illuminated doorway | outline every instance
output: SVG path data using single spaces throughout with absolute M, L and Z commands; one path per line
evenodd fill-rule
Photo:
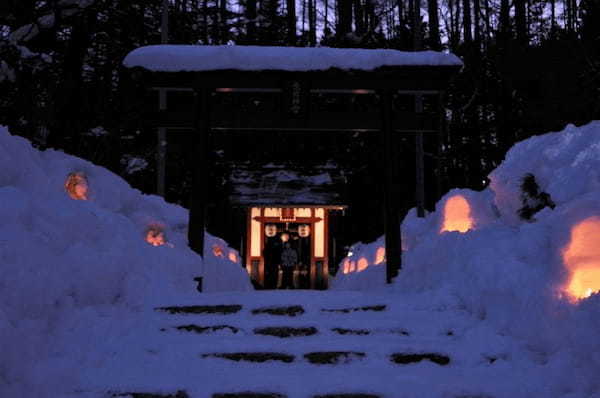
M 343 209 L 338 206 L 334 207 L 274 207 L 270 205 L 269 207 L 253 207 L 248 209 L 246 264 L 246 268 L 250 276 L 256 285 L 265 288 L 276 288 L 279 284 L 274 275 L 279 264 L 280 254 L 283 245 L 287 240 L 298 255 L 298 263 L 294 275 L 296 288 L 326 289 L 328 285 L 329 273 L 329 211 Z

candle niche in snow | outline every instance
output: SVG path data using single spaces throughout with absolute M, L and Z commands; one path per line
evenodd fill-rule
M 166 240 L 163 228 L 157 225 L 153 225 L 148 228 L 146 232 L 146 236 L 145 238 L 147 242 L 153 246 L 161 246 L 165 244 Z
M 569 242 L 562 253 L 563 261 L 570 274 L 569 278 L 565 286 L 563 287 L 565 291 L 573 301 L 581 300 L 590 296 L 594 293 L 600 292 L 600 216 L 588 218 L 575 225 L 571 230 L 570 238 Z
M 88 200 L 88 192 L 89 188 L 88 181 L 86 175 L 82 172 L 73 172 L 68 174 L 67 178 L 65 182 L 65 189 L 70 198 L 76 200 Z
M 463 195 L 457 195 L 449 198 L 444 205 L 443 216 L 443 223 L 440 232 L 453 231 L 457 231 L 463 233 L 473 229 L 474 220 L 471 215 L 471 208 L 469 203 Z

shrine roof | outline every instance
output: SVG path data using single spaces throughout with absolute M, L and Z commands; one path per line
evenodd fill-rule
M 454 54 L 431 51 L 409 52 L 390 49 L 361 49 L 318 47 L 283 47 L 269 46 L 209 45 L 153 45 L 139 48 L 129 53 L 123 61 L 124 66 L 131 68 L 138 67 L 155 72 L 194 72 L 228 70 L 259 71 L 271 70 L 296 72 L 309 71 L 320 71 L 332 69 L 369 71 L 384 67 L 422 66 L 433 67 L 437 66 L 458 67 L 463 65 L 462 61 Z
M 342 205 L 345 180 L 339 169 L 330 165 L 306 171 L 292 170 L 285 165 L 277 164 L 270 164 L 257 169 L 243 167 L 238 166 L 232 173 L 230 180 L 231 188 L 230 199 L 233 204 L 245 206 L 252 205 L 266 205 L 270 204 L 285 205 Z

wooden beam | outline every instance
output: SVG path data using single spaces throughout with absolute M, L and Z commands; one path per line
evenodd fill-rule
M 401 201 L 397 194 L 397 183 L 395 180 L 395 170 L 397 163 L 395 160 L 398 154 L 394 152 L 392 136 L 392 91 L 388 89 L 382 91 L 381 95 L 382 103 L 382 123 L 383 127 L 381 137 L 381 150 L 383 157 L 383 203 L 383 211 L 385 235 L 386 259 L 387 259 L 386 278 L 387 283 L 391 283 L 401 267 L 401 242 L 400 219 L 398 204 Z
M 381 113 L 333 112 L 311 112 L 307 119 L 293 119 L 282 113 L 272 112 L 249 113 L 234 109 L 215 109 L 211 114 L 212 129 L 251 130 L 264 130 L 273 129 L 283 131 L 287 130 L 306 131 L 312 130 L 317 131 L 331 130 L 335 131 L 380 130 L 382 126 Z M 392 117 L 392 129 L 405 132 L 416 131 L 437 132 L 439 128 L 439 116 L 435 113 L 422 113 L 418 115 L 411 111 L 397 111 Z M 146 124 L 150 127 L 193 128 L 196 111 L 176 111 L 148 112 L 144 118 Z
M 166 160 L 167 138 L 167 131 L 166 127 L 162 126 L 158 127 L 157 142 L 157 171 L 156 175 L 157 179 L 157 188 L 156 190 L 158 195 L 164 197 L 165 195 Z M 167 95 L 166 90 L 159 90 L 159 111 L 167 111 Z
M 191 193 L 188 233 L 188 246 L 204 259 L 204 244 L 206 217 L 206 207 L 210 190 L 210 184 L 208 183 L 209 165 L 208 158 L 210 153 L 209 148 L 209 139 L 211 123 L 209 118 L 210 114 L 210 89 L 201 86 L 195 93 L 195 108 L 197 109 L 195 122 L 196 132 L 193 137 L 193 151 L 197 156 L 193 172 L 192 195 Z
M 415 195 L 417 208 L 417 216 L 421 218 L 425 216 L 424 208 L 425 198 L 424 166 L 423 132 L 418 131 L 415 136 L 415 151 L 416 189 Z M 418 114 L 422 114 L 423 110 L 423 97 L 420 95 L 415 95 L 415 112 Z
M 195 81 L 200 81 L 205 87 L 220 88 L 234 87 L 241 88 L 281 88 L 281 82 L 300 78 L 310 83 L 311 88 L 334 89 L 377 89 L 428 90 L 439 90 L 446 87 L 450 78 L 460 70 L 462 66 L 402 66 L 400 67 L 385 67 L 370 71 L 366 71 L 331 69 L 324 71 L 306 71 L 302 72 L 282 71 L 256 71 L 226 70 L 191 72 L 151 72 L 138 67 L 134 69 L 137 78 L 143 81 L 146 86 L 153 87 L 193 87 Z
M 438 131 L 436 135 L 436 170 L 435 174 L 436 184 L 436 191 L 435 200 L 439 200 L 443 194 L 442 189 L 443 174 L 443 169 L 444 165 L 442 161 L 442 146 L 445 141 L 444 133 L 446 122 L 446 118 L 443 99 L 444 93 L 440 92 L 437 99 L 437 103 L 440 121 Z
M 165 190 L 166 170 L 166 163 L 167 129 L 164 127 L 159 127 L 157 137 L 157 171 L 156 175 L 157 179 L 156 183 L 157 185 L 156 191 L 159 196 L 165 197 L 166 189 Z
M 279 93 L 284 91 L 280 88 L 244 87 L 217 87 L 214 92 L 225 93 Z M 310 88 L 309 92 L 319 94 L 338 94 L 361 95 L 371 95 L 376 93 L 376 89 L 363 89 L 359 88 L 347 89 Z M 394 93 L 405 95 L 414 95 L 418 94 L 425 95 L 437 95 L 442 92 L 439 90 L 406 90 L 400 89 L 398 90 L 394 90 Z M 168 92 L 193 92 L 195 89 L 188 87 L 151 87 L 151 90 L 157 91 L 164 90 Z

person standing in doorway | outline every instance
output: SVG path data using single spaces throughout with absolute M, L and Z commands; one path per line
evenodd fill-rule
M 284 289 L 288 288 L 292 289 L 294 288 L 293 281 L 293 273 L 298 260 L 298 257 L 296 252 L 291 246 L 289 242 L 286 242 L 283 250 L 281 256 L 281 263 L 283 275 L 282 276 L 282 283 L 281 288 Z

